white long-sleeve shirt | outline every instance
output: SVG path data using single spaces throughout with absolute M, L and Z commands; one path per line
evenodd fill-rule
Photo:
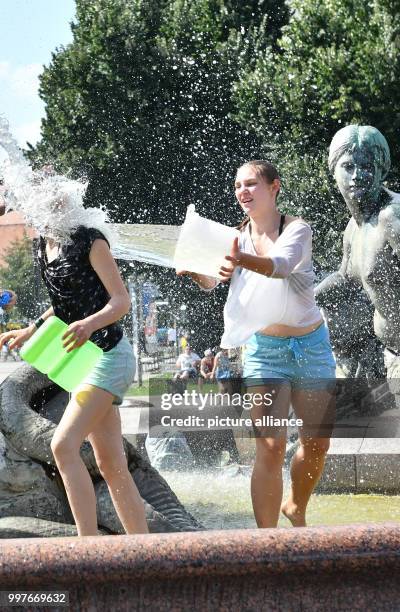
M 274 271 L 270 277 L 239 267 L 234 271 L 224 313 L 225 330 L 221 342 L 222 347 L 231 348 L 243 345 L 248 341 L 252 334 L 264 328 L 277 323 L 297 327 L 306 327 L 321 320 L 321 314 L 314 299 L 314 274 L 312 264 L 312 231 L 307 223 L 300 219 L 290 222 L 266 255 L 273 261 Z M 241 233 L 239 241 L 239 250 L 257 256 L 250 234 L 250 223 Z

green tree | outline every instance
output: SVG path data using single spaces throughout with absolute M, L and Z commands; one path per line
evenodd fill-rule
M 40 277 L 39 272 L 34 263 L 32 241 L 25 233 L 23 238 L 13 241 L 10 245 L 4 257 L 5 265 L 0 268 L 0 286 L 4 288 L 13 290 L 17 295 L 17 305 L 11 312 L 11 318 L 14 320 L 28 320 L 37 316 L 47 308 L 49 301 L 48 296 Z
M 43 123 L 43 140 L 31 154 L 38 164 L 49 159 L 57 162 L 60 170 L 89 178 L 88 202 L 93 205 L 106 204 L 115 221 L 181 222 L 188 202 L 197 202 L 203 212 L 226 221 L 226 204 L 231 200 L 230 186 L 235 165 L 258 150 L 258 139 L 232 119 L 231 84 L 236 77 L 239 66 L 253 57 L 250 41 L 262 38 L 272 44 L 285 17 L 284 1 L 224 2 L 220 0 L 178 0 L 161 2 L 153 0 L 76 0 L 77 14 L 73 29 L 74 39 L 71 45 L 56 52 L 41 79 L 41 96 L 46 104 L 46 117 Z M 264 35 L 269 23 L 272 34 Z
M 316 226 L 317 258 L 323 267 L 332 267 L 332 252 L 337 257 L 341 249 L 341 232 L 347 215 L 343 201 L 337 194 L 327 170 L 327 148 L 335 132 L 346 124 L 353 123 L 370 124 L 381 130 L 388 140 L 393 158 L 393 171 L 388 183 L 394 184 L 391 177 L 400 175 L 400 146 L 398 138 L 400 115 L 396 111 L 399 99 L 398 85 L 400 73 L 400 6 L 398 1 L 382 0 L 291 0 L 290 5 L 292 13 L 288 24 L 284 27 L 275 49 L 268 47 L 257 58 L 254 70 L 249 72 L 243 71 L 235 86 L 236 117 L 244 126 L 255 131 L 262 138 L 264 155 L 273 159 L 278 165 L 284 178 L 284 198 L 287 208 L 303 213 Z
M 72 44 L 56 51 L 41 78 L 40 94 L 47 107 L 42 127 L 43 140 L 30 154 L 37 164 L 54 161 L 60 171 L 89 178 L 87 204 L 106 205 L 114 222 L 182 223 L 187 205 L 193 201 L 201 213 L 226 223 L 236 223 L 242 215 L 233 203 L 232 182 L 236 166 L 259 153 L 259 136 L 234 120 L 231 88 L 240 68 L 253 65 L 257 50 L 274 43 L 288 15 L 284 0 L 250 0 L 244 3 L 231 0 L 77 0 Z M 199 297 L 198 289 L 191 319 L 199 334 L 206 333 L 219 317 L 204 316 L 204 305 L 210 299 Z M 169 286 L 176 289 L 181 300 L 190 303 L 193 295 L 187 281 L 170 277 Z M 223 299 L 218 297 L 212 308 L 221 310 Z

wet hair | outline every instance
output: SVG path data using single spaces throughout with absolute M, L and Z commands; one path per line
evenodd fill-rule
M 254 168 L 258 177 L 261 177 L 267 184 L 272 184 L 274 180 L 278 179 L 279 181 L 280 177 L 279 174 L 275 166 L 271 163 L 267 161 L 263 160 L 250 160 L 238 168 L 238 170 L 242 168 L 249 167 Z M 235 229 L 243 230 L 251 220 L 247 215 L 242 221 Z M 279 190 L 276 195 L 279 196 Z
M 385 138 L 379 130 L 371 126 L 364 126 L 353 124 L 340 129 L 334 136 L 330 144 L 328 164 L 330 172 L 333 174 L 337 163 L 342 155 L 346 153 L 351 153 L 355 150 L 364 148 L 368 149 L 376 162 L 382 173 L 382 181 L 387 177 L 391 164 L 389 147 Z

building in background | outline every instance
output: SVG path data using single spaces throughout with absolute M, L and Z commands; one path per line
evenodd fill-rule
M 1 217 L 0 218 L 0 267 L 5 266 L 4 256 L 12 243 L 23 238 L 25 232 L 32 240 L 36 236 L 36 232 L 32 228 L 27 227 L 22 216 L 20 213 L 12 211 Z

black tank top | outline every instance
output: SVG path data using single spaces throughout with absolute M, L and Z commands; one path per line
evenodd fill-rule
M 278 233 L 279 237 L 282 233 L 286 215 L 285 214 L 281 214 L 280 224 L 279 229 L 279 235 Z
M 89 255 L 92 244 L 97 238 L 108 242 L 103 234 L 98 230 L 81 226 L 76 231 L 71 237 L 71 242 L 61 248 L 59 256 L 52 261 L 48 263 L 46 252 L 46 242 L 44 238 L 40 237 L 38 256 L 42 277 L 48 291 L 55 315 L 68 324 L 85 318 L 102 309 L 109 300 L 110 296 L 90 263 Z M 114 348 L 122 337 L 123 333 L 120 323 L 116 322 L 94 332 L 90 339 L 106 352 Z

